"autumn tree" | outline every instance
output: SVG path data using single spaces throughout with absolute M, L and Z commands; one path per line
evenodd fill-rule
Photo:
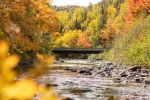
M 90 48 L 92 46 L 89 40 L 89 36 L 88 38 L 89 35 L 85 32 L 84 34 L 82 31 L 78 30 L 72 30 L 74 31 L 70 30 L 68 32 L 64 33 L 65 34 L 61 36 L 56 39 L 55 44 L 56 47 L 72 48 Z
M 25 53 L 23 52 L 30 51 L 36 52 L 39 50 L 41 42 L 42 42 L 41 37 L 43 37 L 43 35 L 42 34 L 46 32 L 51 33 L 52 33 L 58 30 L 59 28 L 59 22 L 56 14 L 54 10 L 51 9 L 48 5 L 48 4 L 47 0 L 42 0 L 38 1 L 28 0 L 24 1 L 20 0 L 16 0 L 12 1 L 5 0 L 1 2 L 1 8 L 3 8 L 1 11 L 1 15 L 4 15 L 0 18 L 1 24 L 0 22 L 0 27 L 5 36 L 5 37 L 9 42 L 11 47 L 14 52 Z
M 128 5 L 127 3 L 128 10 L 127 14 L 125 18 L 126 18 L 126 22 L 128 23 L 132 23 L 132 21 L 136 18 L 138 18 L 149 15 L 150 11 L 150 4 L 149 0 L 128 0 Z
M 60 31 L 58 32 L 63 33 L 68 30 L 72 27 L 74 26 L 72 25 L 70 20 L 71 18 L 71 13 L 66 11 L 60 11 L 59 13 L 58 11 L 58 16 L 60 17 L 58 17 L 60 21 Z
M 92 45 L 89 38 L 89 34 L 87 32 L 83 32 L 77 35 L 79 35 L 79 38 L 77 42 L 77 46 L 81 48 L 91 48 L 92 46 Z

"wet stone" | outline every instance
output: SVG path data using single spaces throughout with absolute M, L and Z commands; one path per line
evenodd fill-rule
M 134 81 L 136 83 L 142 83 L 143 82 L 143 78 L 135 78 Z
M 93 91 L 87 88 L 83 89 L 74 88 L 76 89 L 70 89 L 70 92 L 75 94 L 78 93 L 82 93 L 80 94 L 84 93 L 91 92 Z
M 108 61 L 107 65 L 113 65 L 113 63 L 109 62 Z
M 127 77 L 128 75 L 126 71 L 123 72 L 119 75 L 122 77 Z
M 141 73 L 141 77 L 148 77 L 150 75 L 146 73 Z
M 75 85 L 79 85 L 71 81 L 73 80 L 70 80 L 70 81 L 67 81 L 60 84 L 65 85 L 72 86 Z
M 46 87 L 49 87 L 47 88 L 52 87 L 58 87 L 58 84 L 46 84 Z
M 145 79 L 145 84 L 150 84 L 150 78 L 146 78 L 148 79 Z
M 66 68 L 65 70 L 72 72 L 78 72 L 78 69 L 76 68 Z
M 65 99 L 61 99 L 64 100 L 75 100 L 71 98 L 63 98 Z
M 101 78 L 102 77 L 106 77 L 106 74 L 102 73 L 100 73 Z
M 99 61 L 104 59 L 97 58 L 96 61 Z
M 84 67 L 85 68 L 81 68 L 79 71 L 80 74 L 88 75 L 92 75 L 92 71 L 93 69 L 92 68 L 88 68 Z
M 121 83 L 122 81 L 120 77 L 116 77 L 118 78 L 113 78 L 114 83 Z
M 60 60 L 61 64 L 62 63 L 66 62 L 64 60 Z
M 133 66 L 128 70 L 130 71 L 134 71 L 132 72 L 140 70 L 142 68 L 136 65 L 135 65 Z

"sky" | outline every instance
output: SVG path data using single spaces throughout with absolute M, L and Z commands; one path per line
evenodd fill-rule
M 101 1 L 102 0 L 53 0 L 53 3 L 51 4 L 59 6 L 72 5 L 86 6 L 89 6 L 87 5 L 91 2 L 93 4 L 95 4 Z

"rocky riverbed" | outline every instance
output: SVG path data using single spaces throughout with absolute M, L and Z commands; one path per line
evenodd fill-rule
M 95 61 L 87 60 L 61 60 L 57 62 L 52 66 L 56 66 L 51 70 L 47 71 L 48 72 L 44 75 L 35 79 L 37 80 L 39 84 L 50 85 L 54 88 L 54 89 L 60 96 L 68 98 L 65 100 L 106 100 L 111 96 L 115 96 L 113 97 L 117 99 L 115 100 L 150 100 L 150 69 L 143 69 L 138 66 L 130 66 L 130 67 L 122 65 L 118 65 L 114 63 L 109 62 L 100 60 Z

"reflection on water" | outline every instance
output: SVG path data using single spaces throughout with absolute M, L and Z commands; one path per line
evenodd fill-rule
M 109 97 L 114 95 L 118 95 L 119 94 L 118 91 L 111 88 L 107 88 L 107 87 L 102 91 L 102 95 L 105 97 Z
M 72 94 L 81 96 L 82 98 L 84 95 L 84 93 L 91 92 L 93 92 L 89 89 L 85 88 L 86 89 L 80 88 L 67 88 L 69 89 L 65 89 L 62 91 L 67 91 Z

